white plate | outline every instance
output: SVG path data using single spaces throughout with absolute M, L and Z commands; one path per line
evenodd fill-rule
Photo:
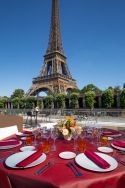
M 24 137 L 28 136 L 32 136 L 34 134 L 27 134 L 19 132 L 15 134 L 18 136 Z
M 25 141 L 26 139 L 26 137 L 21 137 L 20 140 Z
M 76 156 L 75 160 L 78 165 L 86 169 L 93 171 L 102 172 L 106 172 L 114 170 L 116 167 L 117 169 L 118 164 L 116 160 L 112 157 L 108 155 L 103 153 L 95 152 L 95 153 L 106 161 L 110 164 L 110 167 L 106 169 L 101 168 L 97 165 L 91 160 L 83 153 L 80 154 Z
M 110 135 L 111 134 L 107 135 L 109 134 L 103 136 L 113 137 L 113 138 L 121 136 L 123 134 L 118 133 L 120 134 L 116 134 Z
M 114 139 L 112 137 L 108 137 L 109 142 L 110 141 Z
M 67 152 L 62 152 L 59 154 L 59 158 L 60 157 L 64 159 L 71 159 L 76 157 L 76 154 L 73 152 L 65 151 Z
M 124 151 L 125 151 L 125 147 L 122 147 L 116 146 L 111 143 L 111 146 L 119 150 Z
M 109 147 L 98 147 L 97 149 L 102 152 L 106 153 L 110 153 L 113 152 L 113 149 Z
M 22 144 L 22 141 L 20 141 L 19 144 L 15 145 L 12 145 L 0 146 L 0 149 L 8 149 L 16 147 Z M 8 140 L 7 139 L 7 141 L 8 141 Z
M 23 160 L 34 153 L 35 152 L 37 151 L 25 151 L 23 152 L 19 152 L 14 154 L 10 156 L 6 159 L 5 163 L 8 167 L 15 168 L 27 168 L 35 166 L 41 163 L 46 160 L 46 155 L 44 153 L 36 160 L 25 167 L 16 167 L 16 164 Z
M 31 151 L 35 150 L 35 147 L 33 146 L 23 146 L 25 147 L 21 147 L 20 150 L 21 151 Z

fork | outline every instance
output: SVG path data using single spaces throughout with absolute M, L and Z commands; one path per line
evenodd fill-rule
M 39 175 L 45 171 L 50 167 L 54 165 L 54 162 L 49 162 L 41 168 L 34 172 L 36 173 L 33 174 L 38 175 Z
M 4 162 L 6 158 L 0 158 L 0 162 Z
M 70 168 L 76 177 L 79 177 L 83 175 L 81 172 L 80 173 L 76 167 L 74 162 L 68 162 L 66 165 Z
M 75 162 L 69 162 L 74 168 L 78 174 L 79 176 L 83 176 L 83 175 L 77 168 Z
M 70 168 L 76 177 L 79 177 L 78 173 L 76 171 L 70 163 L 65 164 Z
M 116 157 L 114 157 L 117 161 L 118 162 L 124 166 L 125 166 L 125 161 L 122 160 Z

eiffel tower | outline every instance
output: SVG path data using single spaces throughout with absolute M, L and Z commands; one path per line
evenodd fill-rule
M 49 40 L 48 47 L 46 53 L 44 57 L 44 62 L 42 68 L 38 77 L 34 78 L 33 77 L 32 85 L 28 92 L 27 91 L 28 96 L 34 95 L 39 95 L 40 92 L 43 91 L 47 92 L 46 91 L 58 93 L 65 93 L 69 90 L 76 88 L 77 88 L 75 80 L 73 79 L 68 68 L 66 60 L 66 56 L 64 54 L 61 37 L 60 27 L 59 12 L 58 4 L 58 0 L 52 0 L 52 9 L 51 22 Z

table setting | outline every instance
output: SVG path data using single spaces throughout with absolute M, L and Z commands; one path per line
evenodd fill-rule
M 29 136 L 31 138 L 31 142 L 21 141 L 22 136 L 19 136 L 20 133 L 9 139 L 0 142 L 0 168 L 5 172 L 9 172 L 11 181 L 15 184 L 14 181 L 18 183 L 19 178 L 23 186 L 26 183 L 21 180 L 22 178 L 31 179 L 35 182 L 39 184 L 44 182 L 44 187 L 46 187 L 48 180 L 51 185 L 59 187 L 63 184 L 65 185 L 71 181 L 74 185 L 76 181 L 75 177 L 79 179 L 77 183 L 79 184 L 80 188 L 82 188 L 81 183 L 83 181 L 87 178 L 89 182 L 89 175 L 95 182 L 95 177 L 97 176 L 104 179 L 104 175 L 100 175 L 105 173 L 105 181 L 109 182 L 108 181 L 108 174 L 115 174 L 118 170 L 118 172 L 122 171 L 125 165 L 124 159 L 125 161 L 124 155 L 120 156 L 122 155 L 117 151 L 125 152 L 125 144 L 121 137 L 119 136 L 105 142 L 102 142 L 101 137 L 109 137 L 109 135 L 103 135 L 103 131 L 106 132 L 105 130 L 99 128 L 98 140 L 94 134 L 96 133 L 94 128 L 91 129 L 92 132 L 89 132 L 89 137 L 86 133 L 84 127 L 77 126 L 77 122 L 71 120 L 70 124 L 67 120 L 64 126 L 64 121 L 62 124 L 50 129 L 40 129 L 34 130 L 30 133 L 23 131 L 24 132 L 26 140 Z M 71 139 L 66 139 L 65 136 L 71 134 Z M 4 160 L 2 161 L 2 157 Z M 34 185 L 30 185 L 31 187 Z M 14 146 L 11 148 L 9 147 Z

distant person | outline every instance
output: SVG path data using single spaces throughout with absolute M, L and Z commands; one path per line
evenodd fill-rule
M 36 119 L 36 125 L 37 123 L 37 115 L 38 117 L 39 107 L 37 106 L 35 107 Z

